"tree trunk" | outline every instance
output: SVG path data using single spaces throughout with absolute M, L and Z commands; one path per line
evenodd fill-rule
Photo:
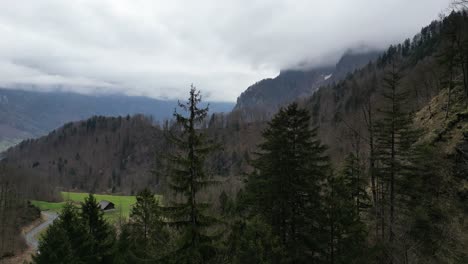
M 396 150 L 395 146 L 396 142 L 396 123 L 395 116 L 397 111 L 396 106 L 396 84 L 397 83 L 393 82 L 392 93 L 392 113 L 391 136 L 391 154 L 390 167 L 391 165 L 390 172 L 390 218 L 389 231 L 390 253 L 390 263 L 393 264 L 393 245 L 394 235 L 393 231 L 394 225 L 394 214 L 395 194 L 395 190 L 396 158 Z M 393 66 L 393 72 L 395 72 L 394 65 Z
M 334 230 L 334 219 L 333 214 L 334 210 L 333 205 L 331 209 L 330 222 L 330 264 L 334 264 Z M 331 192 L 333 193 L 333 191 Z M 333 198 L 333 194 L 332 195 Z
M 448 92 L 448 96 L 446 108 L 446 112 L 445 119 L 447 119 L 449 115 L 451 104 L 451 94 L 453 87 L 453 68 L 454 67 L 450 66 L 450 75 Z
M 375 233 L 376 239 L 378 236 L 379 227 L 378 224 L 378 213 L 379 215 L 378 206 L 378 198 L 376 178 L 375 171 L 375 157 L 374 134 L 374 128 L 372 112 L 372 105 L 369 97 L 368 97 L 367 107 L 363 107 L 364 117 L 365 118 L 369 135 L 369 172 L 371 183 L 371 187 L 373 206 L 374 210 L 375 224 Z

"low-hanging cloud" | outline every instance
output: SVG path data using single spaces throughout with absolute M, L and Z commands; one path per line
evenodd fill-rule
M 143 95 L 160 98 L 185 98 L 189 84 L 193 83 L 201 89 L 209 100 L 232 101 L 249 85 L 263 78 L 274 76 L 281 69 L 291 67 L 305 61 L 312 65 L 331 63 L 346 49 L 361 46 L 382 48 L 412 36 L 422 27 L 438 17 L 449 5 L 450 0 L 314 0 L 234 0 L 230 1 L 204 0 L 195 1 L 115 0 L 81 0 L 73 1 L 51 0 L 17 1 L 0 1 L 0 84 L 14 87 L 19 86 L 34 89 L 62 89 L 85 93 L 125 93 L 131 95 Z

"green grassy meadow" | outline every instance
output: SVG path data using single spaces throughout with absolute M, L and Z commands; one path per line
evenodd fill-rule
M 106 200 L 111 202 L 115 204 L 115 210 L 109 211 L 104 214 L 105 218 L 109 220 L 110 222 L 115 223 L 121 218 L 119 217 L 128 218 L 132 207 L 132 205 L 136 203 L 136 196 L 121 196 L 117 195 L 95 194 L 95 197 L 98 202 L 102 200 Z M 78 206 L 81 201 L 82 203 L 89 193 L 63 192 L 61 194 L 63 202 L 56 202 L 34 201 L 30 202 L 37 207 L 42 211 L 46 211 L 48 210 L 56 212 L 60 212 L 63 207 L 67 201 L 71 201 Z M 159 199 L 162 197 L 158 196 L 157 198 Z

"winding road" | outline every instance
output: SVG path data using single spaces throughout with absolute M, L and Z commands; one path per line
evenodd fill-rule
M 54 212 L 42 211 L 44 212 L 40 212 L 45 216 L 47 220 L 39 225 L 35 227 L 25 234 L 25 239 L 27 243 L 32 249 L 37 250 L 38 246 L 37 234 L 39 233 L 53 223 L 53 222 L 56 218 L 57 220 L 58 214 Z

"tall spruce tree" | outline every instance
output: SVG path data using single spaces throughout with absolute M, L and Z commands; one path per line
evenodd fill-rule
M 380 188 L 381 228 L 381 232 L 382 242 L 387 244 L 386 248 L 388 263 L 394 263 L 396 253 L 394 252 L 395 246 L 395 232 L 398 188 L 398 184 L 404 176 L 403 171 L 405 164 L 412 153 L 411 147 L 418 137 L 419 131 L 412 128 L 412 116 L 404 107 L 407 96 L 407 92 L 403 90 L 400 85 L 401 75 L 396 63 L 396 58 L 393 58 L 391 62 L 384 78 L 384 90 L 382 94 L 385 101 L 383 108 L 380 109 L 381 119 L 376 123 L 377 157 L 379 164 L 378 172 L 381 184 Z M 388 224 L 386 216 L 388 210 Z M 388 241 L 384 240 L 388 237 Z
M 453 13 L 444 25 L 445 25 L 446 29 L 442 39 L 442 44 L 444 47 L 438 57 L 439 63 L 443 65 L 442 69 L 444 85 L 448 88 L 448 93 L 446 107 L 446 111 L 445 118 L 447 119 L 449 115 L 452 104 L 452 93 L 455 86 L 455 78 L 457 74 L 456 70 L 458 54 L 456 47 L 457 43 L 457 28 L 456 19 L 452 17 L 457 15 Z
M 273 234 L 279 237 L 281 247 L 286 250 L 290 263 L 309 263 L 317 253 L 317 241 L 320 201 L 320 182 L 324 180 L 328 169 L 328 157 L 324 155 L 325 148 L 316 137 L 316 130 L 310 128 L 309 123 L 310 118 L 308 112 L 299 108 L 298 104 L 294 103 L 285 108 L 281 108 L 269 123 L 268 127 L 263 133 L 264 142 L 259 145 L 258 157 L 253 161 L 254 172 L 248 178 L 246 189 L 253 211 L 260 214 L 264 220 L 271 225 Z
M 367 186 L 367 180 L 364 176 L 364 167 L 359 157 L 351 153 L 346 157 L 346 158 L 342 169 L 340 173 L 343 177 L 343 181 L 347 186 L 350 190 L 350 197 L 354 202 L 354 207 L 358 218 L 360 217 L 361 209 L 369 207 L 369 197 L 366 190 Z
M 121 226 L 121 228 L 118 241 L 117 241 L 115 249 L 114 259 L 114 263 L 116 264 L 120 264 L 135 263 L 137 259 L 133 251 L 133 247 L 134 245 L 132 237 L 132 230 L 131 230 L 129 225 L 125 224 Z
M 359 209 L 360 205 L 357 204 L 356 184 L 355 179 L 350 178 L 349 164 L 346 164 L 345 168 L 342 172 L 335 175 L 331 173 L 324 184 L 322 204 L 324 219 L 321 223 L 325 236 L 328 237 L 327 242 L 322 246 L 326 247 L 324 256 L 321 260 L 321 263 L 340 264 L 349 264 L 353 263 L 360 264 L 369 263 L 370 257 L 368 253 L 366 241 L 367 232 L 365 224 L 360 218 Z M 348 158 L 347 163 L 350 162 Z
M 115 242 L 115 232 L 112 226 L 105 220 L 99 204 L 92 193 L 90 194 L 81 205 L 81 217 L 87 232 L 91 236 L 92 246 L 91 251 L 88 253 L 94 258 L 93 263 L 112 263 L 113 257 L 113 253 Z
M 461 258 L 464 252 L 461 248 L 466 248 L 466 242 L 458 235 L 460 228 L 459 222 L 452 219 L 462 219 L 463 215 L 456 201 L 456 192 L 457 184 L 455 178 L 451 175 L 452 162 L 434 147 L 427 144 L 417 143 L 411 149 L 412 155 L 410 155 L 402 170 L 403 177 L 400 182 L 399 200 L 402 213 L 401 217 L 405 227 L 400 231 L 400 238 L 399 244 L 401 252 L 399 259 L 405 263 L 454 263 Z
M 227 238 L 226 243 L 227 249 L 224 263 L 237 264 L 275 264 L 284 263 L 284 252 L 279 241 L 278 237 L 272 234 L 271 226 L 263 221 L 259 215 L 247 220 L 243 219 L 236 220 L 232 223 L 230 233 Z
M 145 189 L 136 195 L 136 203 L 133 207 L 130 216 L 129 223 L 125 226 L 125 230 L 120 239 L 127 244 L 125 250 L 129 251 L 124 257 L 128 263 L 140 263 L 157 262 L 165 253 L 169 239 L 169 235 L 167 231 L 164 227 L 163 219 L 161 209 L 155 196 L 149 189 Z M 119 246 L 123 246 L 122 242 Z
M 187 103 L 179 103 L 179 107 L 189 115 L 186 116 L 175 111 L 174 115 L 179 129 L 178 133 L 173 133 L 169 137 L 176 147 L 177 151 L 168 158 L 171 166 L 171 171 L 169 185 L 171 190 L 180 198 L 164 208 L 167 213 L 168 224 L 180 230 L 180 236 L 176 244 L 177 249 L 170 254 L 169 258 L 177 263 L 208 263 L 216 257 L 217 251 L 215 241 L 218 235 L 213 234 L 212 228 L 219 221 L 208 211 L 212 204 L 199 198 L 201 191 L 216 183 L 206 172 L 204 167 L 207 154 L 216 149 L 217 145 L 210 143 L 202 132 L 197 127 L 207 117 L 208 107 L 200 108 L 201 97 L 200 92 L 192 85 L 190 91 L 190 95 Z
M 67 233 L 61 226 L 57 224 L 52 224 L 47 230 L 39 246 L 39 254 L 33 256 L 34 263 L 41 264 L 54 264 L 69 263 L 73 264 L 80 263 L 79 259 L 74 253 Z

